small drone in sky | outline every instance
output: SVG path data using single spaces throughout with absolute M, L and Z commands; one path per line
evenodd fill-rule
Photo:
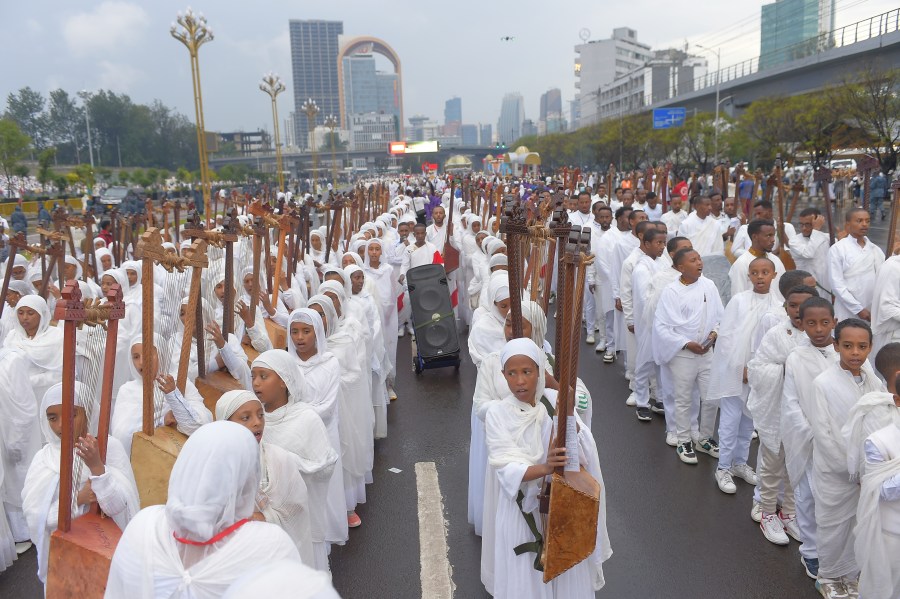
M 505 42 L 510 42 L 515 40 L 515 37 L 513 36 L 504 36 L 500 38 L 500 41 Z

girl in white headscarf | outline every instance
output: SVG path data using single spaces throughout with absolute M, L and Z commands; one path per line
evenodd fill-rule
M 479 366 L 484 357 L 493 352 L 499 351 L 505 342 L 503 327 L 510 304 L 510 293 L 507 272 L 498 272 L 491 278 L 487 288 L 488 308 L 479 307 L 473 316 L 472 325 L 469 335 L 468 344 L 470 357 L 475 365 Z
M 100 279 L 100 287 L 101 297 L 105 298 L 112 285 L 116 283 L 120 286 L 125 304 L 125 313 L 123 318 L 119 320 L 117 339 L 116 364 L 125 364 L 129 359 L 128 341 L 135 335 L 140 333 L 142 322 L 141 301 L 134 298 L 130 291 L 130 283 L 127 274 L 124 269 L 113 268 L 104 272 Z M 115 395 L 120 387 L 130 379 L 128 368 L 116 368 L 114 375 L 113 395 Z
M 543 396 L 555 405 L 556 393 L 544 388 L 545 354 L 531 339 L 519 338 L 506 343 L 501 353 L 501 366 L 509 389 L 503 400 L 492 402 L 486 413 L 485 428 L 490 468 L 485 491 L 485 510 L 497 514 L 491 542 L 486 537 L 483 544 L 482 578 L 489 592 L 499 599 L 510 597 L 557 598 L 592 597 L 604 584 L 602 564 L 611 554 L 605 519 L 606 501 L 595 441 L 576 414 L 578 457 L 572 467 L 584 467 L 601 485 L 600 507 L 596 546 L 592 555 L 548 584 L 543 583 L 541 573 L 534 569 L 535 556 L 528 551 L 516 556 L 512 548 L 535 540 L 522 514 L 532 513 L 540 529 L 537 497 L 543 477 L 551 474 L 555 467 L 566 466 L 565 448 L 548 448 L 554 422 L 540 401 Z M 493 556 L 493 563 L 485 562 L 486 551 Z M 518 493 L 522 493 L 521 510 L 517 502 Z
M 482 279 L 484 273 L 487 269 L 487 259 L 484 248 L 488 235 L 484 230 L 481 230 L 472 237 L 474 246 L 469 255 L 469 267 L 471 271 L 468 275 L 468 292 L 470 307 L 474 310 L 480 305 L 479 296 L 486 285 L 486 281 Z
M 3 308 L 3 313 L 0 319 L 0 344 L 5 340 L 7 333 L 14 329 L 18 321 L 17 313 L 15 307 L 18 301 L 22 296 L 34 294 L 34 289 L 27 282 L 18 280 L 11 280 L 7 291 L 6 300 L 6 304 Z
M 349 527 L 358 526 L 359 519 L 355 512 L 356 506 L 366 501 L 365 483 L 370 480 L 374 457 L 374 416 L 369 385 L 371 381 L 368 370 L 363 371 L 359 358 L 359 344 L 349 332 L 341 329 L 340 317 L 331 298 L 324 295 L 316 295 L 309 299 L 309 307 L 318 312 L 324 321 L 329 350 L 336 356 L 341 367 L 341 375 L 339 396 L 341 451 L 344 479 L 344 486 Z
M 222 596 L 230 585 L 243 574 L 265 564 L 284 559 L 301 560 L 296 546 L 287 533 L 277 525 L 252 520 L 260 481 L 259 447 L 252 433 L 239 424 L 223 421 L 205 425 L 186 442 L 177 459 L 170 478 L 167 504 L 142 509 L 126 528 L 113 557 L 105 595 L 106 599 L 173 597 L 188 599 L 214 599 Z
M 265 408 L 267 424 L 264 435 L 265 441 L 283 448 L 296 455 L 310 494 L 310 511 L 315 567 L 323 570 L 327 569 L 328 542 L 346 543 L 346 538 L 331 541 L 325 537 L 325 500 L 327 496 L 328 483 L 338 458 L 328 439 L 328 433 L 322 420 L 310 406 L 302 401 L 306 391 L 303 375 L 295 361 L 288 353 L 282 350 L 271 350 L 261 354 L 252 364 L 253 390 Z
M 144 360 L 143 342 L 142 335 L 138 334 L 132 337 L 128 345 L 129 358 L 127 362 L 131 376 L 129 381 L 122 385 L 116 395 L 109 433 L 120 441 L 130 457 L 133 434 L 142 429 L 143 419 L 143 368 L 148 366 Z M 203 402 L 202 397 L 190 378 L 186 379 L 184 395 L 177 389 L 175 379 L 164 371 L 159 370 L 155 360 L 151 367 L 158 372 L 156 382 L 163 394 L 167 409 L 161 411 L 154 426 L 175 426 L 182 433 L 189 436 L 203 425 L 212 421 L 212 415 Z M 156 335 L 155 343 L 157 347 L 162 347 L 165 342 L 160 336 Z
M 259 445 L 261 478 L 257 495 L 253 519 L 278 524 L 292 537 L 304 564 L 314 566 L 314 556 L 310 524 L 309 498 L 306 484 L 300 472 L 301 468 L 297 456 L 282 448 L 262 441 L 265 424 L 265 412 L 262 404 L 253 392 L 244 390 L 235 390 L 224 393 L 216 403 L 216 420 L 226 420 L 240 424 L 252 432 Z
M 8 333 L 3 346 L 21 351 L 27 359 L 29 367 L 27 373 L 36 397 L 42 397 L 48 388 L 62 379 L 62 354 L 61 350 L 63 339 L 62 329 L 50 326 L 51 313 L 46 301 L 38 295 L 27 295 L 21 297 L 16 306 L 17 322 L 15 328 Z M 0 394 L 6 393 L 1 388 Z
M 0 422 L 0 468 L 3 472 L 3 479 L 0 483 L 0 509 L 5 512 L 4 520 L 8 519 L 12 539 L 17 543 L 26 543 L 31 536 L 22 509 L 22 492 L 27 471 L 34 456 L 41 449 L 42 439 L 38 416 L 38 401 L 35 397 L 29 378 L 20 374 L 29 368 L 27 358 L 19 351 L 3 347 L 0 351 L 0 413 L 4 414 Z M 5 536 L 0 530 L 0 544 Z M 0 522 L 1 529 L 6 524 Z M 0 546 L 0 557 L 3 551 Z
M 393 367 L 396 363 L 397 337 L 390 333 L 398 330 L 398 312 L 397 299 L 400 294 L 401 289 L 396 277 L 394 276 L 392 267 L 382 260 L 383 245 L 379 239 L 372 239 L 366 245 L 365 273 L 372 281 L 377 290 L 378 296 L 381 306 L 382 329 L 385 333 L 385 345 L 386 355 Z M 388 376 L 389 394 L 393 392 L 393 379 L 395 375 L 395 368 L 392 368 Z
M 97 419 L 99 409 L 95 406 L 88 415 L 89 392 L 79 383 L 75 383 L 75 448 L 74 471 L 79 477 L 73 484 L 76 507 L 73 518 L 87 513 L 90 503 L 97 500 L 104 514 L 112 518 L 122 530 L 140 509 L 138 493 L 130 463 L 120 443 L 114 438 L 108 438 L 105 466 L 100 457 L 98 442 L 90 433 L 89 419 Z M 46 445 L 35 455 L 28 470 L 22 494 L 24 511 L 32 539 L 38 549 L 38 577 L 45 583 L 47 573 L 50 536 L 58 524 L 62 418 L 62 384 L 55 384 L 42 397 L 38 418 Z
M 309 308 L 301 308 L 291 313 L 289 324 L 288 353 L 296 359 L 304 378 L 308 392 L 303 396 L 302 401 L 311 407 L 321 418 L 326 428 L 330 444 L 338 457 L 332 475 L 329 479 L 324 504 L 325 513 L 324 537 L 327 542 L 342 543 L 348 538 L 348 519 L 346 514 L 341 441 L 339 420 L 341 416 L 339 399 L 341 368 L 337 358 L 329 351 L 323 321 L 319 313 Z

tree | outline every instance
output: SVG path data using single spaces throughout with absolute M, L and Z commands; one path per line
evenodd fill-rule
M 898 157 L 898 141 L 900 141 L 900 98 L 897 91 L 900 86 L 900 70 L 896 69 L 890 70 L 871 65 L 864 69 L 857 80 L 848 82 L 836 91 L 836 95 L 846 110 L 848 116 L 866 135 L 869 149 L 875 154 L 881 164 L 883 172 L 887 172 L 896 168 Z
M 131 180 L 131 175 L 128 171 L 123 169 L 119 171 L 117 176 L 119 184 L 123 186 L 127 186 L 129 181 Z
M 66 163 L 81 163 L 81 151 L 86 145 L 86 134 L 84 114 L 84 110 L 75 103 L 75 99 L 62 89 L 58 89 L 50 92 L 47 114 L 47 126 L 49 138 L 58 150 L 57 158 Z
M 69 181 L 65 175 L 61 175 L 57 174 L 54 179 L 54 186 L 56 187 L 59 194 L 64 194 L 69 186 Z
M 146 180 L 149 187 L 155 187 L 158 181 L 159 177 L 159 172 L 155 168 L 151 168 L 146 170 Z
M 45 100 L 39 92 L 32 90 L 29 86 L 21 89 L 16 93 L 10 93 L 7 98 L 7 107 L 6 116 L 16 122 L 24 133 L 30 138 L 33 149 L 40 150 L 44 148 L 47 137 L 47 120 L 44 114 Z
M 55 174 L 52 169 L 51 166 L 55 159 L 57 151 L 56 148 L 51 147 L 44 150 L 38 155 L 38 168 L 36 178 L 43 188 L 46 188 L 51 181 L 55 178 Z
M 86 187 L 91 194 L 96 183 L 95 174 L 92 168 L 89 164 L 80 164 L 75 167 L 71 174 L 75 174 L 75 182 L 80 183 Z
M 148 182 L 146 173 L 141 169 L 134 169 L 130 176 L 131 181 L 137 186 L 143 188 L 148 187 Z
M 12 178 L 16 173 L 21 161 L 28 155 L 28 150 L 31 140 L 12 119 L 4 118 L 0 120 L 0 168 L 7 180 L 7 190 L 12 190 Z

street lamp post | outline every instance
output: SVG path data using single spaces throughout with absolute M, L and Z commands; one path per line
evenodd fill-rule
M 268 94 L 271 98 L 274 128 L 274 140 L 275 146 L 278 190 L 284 192 L 284 181 L 278 116 L 276 99 L 278 94 L 286 90 L 286 88 L 279 76 L 273 73 L 269 73 L 263 77 L 262 82 L 259 86 L 260 90 Z
M 301 106 L 301 110 L 307 115 L 308 123 L 309 139 L 307 140 L 312 154 L 313 164 L 312 194 L 315 201 L 316 196 L 317 186 L 318 155 L 315 145 L 315 122 L 319 109 L 314 100 L 310 97 Z
M 714 50 L 695 43 L 695 47 L 711 52 L 715 53 L 717 58 L 716 67 L 715 84 L 716 102 L 714 128 L 714 164 L 718 164 L 718 144 L 720 97 L 720 67 L 721 47 Z
M 171 25 L 170 34 L 177 40 L 183 43 L 188 50 L 190 55 L 195 109 L 200 171 L 203 197 L 204 214 L 208 223 L 211 217 L 210 211 L 211 189 L 209 176 L 208 159 L 203 111 L 198 52 L 200 47 L 205 43 L 214 40 L 213 32 L 208 26 L 205 16 L 201 13 L 195 14 L 189 7 L 185 15 L 179 12 L 175 23 Z
M 332 176 L 332 183 L 336 189 L 337 186 L 337 169 L 335 151 L 336 146 L 335 137 L 335 130 L 340 120 L 334 115 L 328 115 L 324 121 L 324 125 L 330 129 L 331 145 Z
M 88 102 L 90 98 L 90 93 L 84 90 L 82 90 L 79 95 L 81 95 L 84 104 L 84 108 L 89 151 L 89 157 L 92 171 L 94 167 L 94 161 L 92 141 L 89 118 L 89 109 Z

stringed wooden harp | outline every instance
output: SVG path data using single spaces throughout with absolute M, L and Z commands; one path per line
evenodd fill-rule
M 162 246 L 162 236 L 158 229 L 151 227 L 142 234 L 140 242 L 143 262 L 142 275 L 143 311 L 142 319 L 143 383 L 143 409 L 142 430 L 133 435 L 131 461 L 142 507 L 164 504 L 167 498 L 169 477 L 176 458 L 187 437 L 174 427 L 161 426 L 164 409 L 164 398 L 155 381 L 157 374 L 168 372 L 175 349 L 172 342 L 175 337 L 185 288 L 189 299 L 184 316 L 184 333 L 178 355 L 176 385 L 181 393 L 185 393 L 191 346 L 194 337 L 197 309 L 201 294 L 200 287 L 203 269 L 208 266 L 207 242 L 201 239 L 193 242 L 190 248 L 186 248 L 182 256 L 168 252 Z M 157 264 L 166 270 L 162 298 L 154 298 L 154 269 Z M 203 361 L 202 344 L 198 344 L 198 364 Z M 159 310 L 160 318 L 156 322 L 154 310 Z
M 555 440 L 551 441 L 552 447 L 566 447 L 568 459 L 564 468 L 558 468 L 551 476 L 541 503 L 547 505 L 542 558 L 544 584 L 549 582 L 589 557 L 596 548 L 600 501 L 600 484 L 579 463 L 574 391 L 577 371 L 581 318 L 586 270 L 594 259 L 589 255 L 590 241 L 590 228 L 571 230 L 568 240 L 563 269 L 560 273 L 560 284 L 565 290 L 559 326 L 563 329 L 562 344 L 557 347 L 557 361 L 560 365 L 560 386 L 557 399 L 557 428 Z
M 443 247 L 438 249 L 442 252 L 443 261 L 446 273 L 449 274 L 457 270 L 460 265 L 460 255 L 459 250 L 454 247 L 451 242 L 451 238 L 453 234 L 453 225 L 456 181 L 451 181 L 449 205 L 449 209 L 447 214 L 446 237 L 445 242 Z
M 113 379 L 119 320 L 124 317 L 125 309 L 120 286 L 114 283 L 103 302 L 90 300 L 82 302 L 80 289 L 76 281 L 70 280 L 63 287 L 54 312 L 54 320 L 64 323 L 62 393 L 62 427 L 60 461 L 60 481 L 58 509 L 58 529 L 51 534 L 45 597 L 57 599 L 83 599 L 87 597 L 103 597 L 112 557 L 122 532 L 113 519 L 103 515 L 95 502 L 86 514 L 73 518 L 81 473 L 86 466 L 81 459 L 74 456 L 75 385 L 79 383 L 88 423 L 92 421 L 92 414 L 99 409 L 97 439 L 101 458 L 105 464 L 110 421 Z
M 773 189 L 773 193 L 777 193 L 777 215 L 776 228 L 779 245 L 778 249 L 775 253 L 781 260 L 786 270 L 792 270 L 796 269 L 796 265 L 792 257 L 787 249 L 788 242 L 784 226 L 786 215 L 784 207 L 784 203 L 786 192 L 783 177 L 782 161 L 779 154 L 776 158 L 772 175 L 769 180 L 769 184 Z

